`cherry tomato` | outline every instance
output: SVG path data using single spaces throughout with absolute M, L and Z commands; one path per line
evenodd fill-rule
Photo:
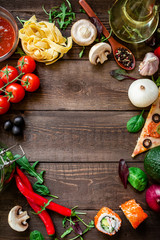
M 160 58 L 160 47 L 159 47 L 154 50 L 154 54 L 159 58 Z
M 35 69 L 36 68 L 36 64 L 34 60 L 34 59 L 29 56 L 22 56 L 18 61 L 18 69 L 23 73 L 32 73 Z
M 5 84 L 12 81 L 13 80 L 19 75 L 17 69 L 11 66 L 6 65 L 6 66 L 1 69 L 0 73 L 0 77 Z M 16 80 L 15 81 L 16 83 Z
M 1 78 L 0 81 L 0 88 L 1 88 L 5 85 L 4 84 L 2 80 Z M 0 89 L 0 95 L 2 92 Z
M 17 83 L 13 83 L 9 84 L 6 88 L 6 94 L 10 102 L 14 103 L 18 103 L 19 102 L 24 98 L 25 94 L 24 88 L 19 84 Z
M 0 115 L 1 115 L 5 113 L 9 110 L 10 106 L 10 104 L 7 98 L 7 97 L 1 95 L 0 98 Z
M 25 89 L 26 91 L 33 92 L 37 90 L 39 88 L 40 84 L 40 80 L 36 75 L 32 73 L 27 73 L 29 74 L 25 74 L 22 78 L 21 80 L 21 84 Z

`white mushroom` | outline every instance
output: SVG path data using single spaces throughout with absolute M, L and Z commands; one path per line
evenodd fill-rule
M 16 206 L 14 207 L 10 210 L 10 211 L 8 215 L 8 222 L 11 228 L 15 230 L 16 231 L 21 232 L 25 231 L 28 227 L 28 223 L 25 221 L 30 218 L 27 213 L 27 211 L 22 211 L 22 207 L 20 206 Z
M 108 43 L 100 42 L 102 43 L 98 43 L 93 46 L 90 50 L 89 55 L 89 60 L 92 64 L 96 65 L 100 62 L 102 65 L 104 62 L 105 61 L 109 58 L 107 56 L 111 53 L 112 49 L 111 51 L 111 47 Z
M 81 19 L 74 23 L 71 29 L 71 35 L 73 39 L 74 42 L 81 46 L 87 46 L 93 43 L 95 40 L 97 36 L 97 30 L 95 26 L 88 20 L 84 19 Z

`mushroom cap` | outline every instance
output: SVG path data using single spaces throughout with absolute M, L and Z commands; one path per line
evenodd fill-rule
M 104 61 L 105 61 L 109 58 L 107 57 L 112 51 L 111 47 L 108 43 L 102 42 L 96 44 L 90 49 L 89 56 L 89 60 L 92 64 L 97 65 L 99 61 L 101 64 L 104 63 Z
M 13 207 L 10 211 L 8 215 L 8 223 L 12 229 L 16 231 L 21 232 L 25 231 L 28 227 L 28 223 L 25 221 L 30 218 L 27 213 L 27 211 L 22 211 L 22 207 L 20 206 L 16 206 L 14 207 Z
M 74 23 L 71 29 L 71 35 L 73 39 L 74 42 L 81 46 L 87 46 L 93 43 L 95 40 L 97 36 L 97 30 L 95 26 L 88 20 L 84 19 L 81 19 Z

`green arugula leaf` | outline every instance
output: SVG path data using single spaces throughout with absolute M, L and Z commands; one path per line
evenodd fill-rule
M 21 168 L 22 169 L 26 170 L 28 173 L 30 175 L 37 178 L 38 182 L 41 184 L 44 182 L 43 175 L 45 171 L 42 171 L 39 173 L 36 172 L 35 168 L 38 163 L 38 161 L 37 161 L 31 166 L 27 158 L 25 157 L 27 156 L 23 156 L 23 157 L 17 160 L 16 162 Z M 17 154 L 14 157 L 14 159 L 18 158 L 21 156 Z
M 85 50 L 85 46 L 84 45 L 80 53 L 79 54 L 79 58 L 82 58 L 83 55 Z
M 82 235 L 78 235 L 73 238 L 69 239 L 70 240 L 74 240 L 85 234 L 93 228 L 94 228 L 94 221 L 92 220 L 88 225 L 90 226 L 88 227 L 83 231 Z
M 42 234 L 37 230 L 33 231 L 30 233 L 30 240 L 44 240 L 44 238 Z
M 31 212 L 36 215 L 37 215 L 41 213 L 42 211 L 46 210 L 46 208 L 50 203 L 53 199 L 50 199 L 50 201 L 49 199 L 47 203 L 44 203 L 44 206 L 41 206 L 41 210 L 36 213 L 37 212 Z
M 74 228 L 70 227 L 61 235 L 61 238 L 63 238 L 69 234 L 74 230 L 72 229 Z
M 15 54 L 19 54 L 21 56 L 25 56 L 26 55 L 22 49 L 18 46 L 15 52 Z
M 45 196 L 49 196 L 55 198 L 59 198 L 57 196 L 51 195 L 49 190 L 47 186 L 43 185 L 38 182 L 36 182 L 35 184 L 34 182 L 33 188 L 34 192 L 35 192 L 40 195 Z
M 67 221 L 67 217 L 64 217 L 63 221 L 62 219 L 62 224 L 65 229 L 65 225 Z

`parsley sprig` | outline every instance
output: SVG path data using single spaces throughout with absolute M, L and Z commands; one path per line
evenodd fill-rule
M 67 6 L 64 1 L 59 8 L 58 6 L 57 8 L 57 6 L 50 9 L 50 10 L 48 13 L 44 7 L 43 5 L 42 8 L 44 11 L 48 16 L 48 20 L 51 24 L 55 19 L 57 19 L 57 23 L 59 24 L 60 29 L 66 29 L 69 24 L 72 23 L 72 22 L 75 18 L 75 14 L 72 10 L 72 7 L 70 2 L 68 1 L 70 0 L 65 0 L 67 4 Z

